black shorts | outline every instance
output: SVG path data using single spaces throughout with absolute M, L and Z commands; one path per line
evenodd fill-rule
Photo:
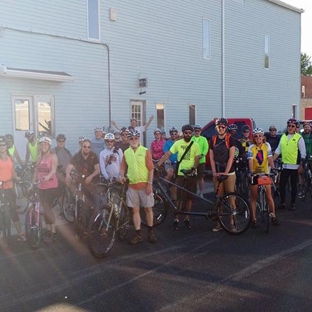
M 190 177 L 178 176 L 176 179 L 175 183 L 179 186 L 180 186 L 193 193 L 196 194 L 197 190 L 197 176 Z M 181 200 L 192 199 L 194 198 L 193 194 L 191 194 L 179 188 L 177 188 L 177 200 Z

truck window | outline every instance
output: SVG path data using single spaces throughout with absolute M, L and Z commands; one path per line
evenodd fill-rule
M 207 138 L 208 142 L 212 137 L 213 135 L 217 134 L 216 130 L 215 129 L 215 125 L 213 122 L 209 127 L 202 132 L 202 135 Z

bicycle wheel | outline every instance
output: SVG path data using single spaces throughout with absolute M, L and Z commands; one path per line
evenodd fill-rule
M 82 240 L 83 238 L 84 233 L 85 229 L 83 223 L 83 215 L 84 211 L 83 211 L 85 203 L 84 202 L 81 198 L 77 198 L 79 199 L 75 200 L 74 217 L 74 228 L 76 236 L 76 237 L 78 240 Z
M 62 199 L 61 208 L 65 218 L 69 223 L 73 223 L 75 218 L 74 214 L 75 206 L 75 198 L 70 191 L 68 187 L 66 187 L 63 194 Z
M 244 232 L 249 228 L 251 221 L 251 216 L 250 207 L 242 196 L 235 193 L 229 193 L 218 199 L 217 205 L 217 213 L 219 221 L 224 230 L 229 233 L 235 235 L 240 234 Z
M 162 194 L 155 192 L 154 195 L 153 217 L 153 227 L 158 226 L 164 222 L 168 213 L 168 211 L 169 207 L 167 202 L 164 198 Z M 141 219 L 142 224 L 143 224 L 147 226 L 147 223 L 146 216 L 144 208 L 140 209 Z
M 28 196 L 26 184 L 22 183 L 15 183 L 14 186 L 16 195 L 16 199 L 17 213 L 19 214 L 23 214 L 27 209 L 29 204 L 29 200 L 27 196 Z
M 260 193 L 260 209 L 261 213 L 262 223 L 264 223 L 265 227 L 265 230 L 267 234 L 269 231 L 269 209 L 268 204 L 266 198 L 266 193 L 263 188 Z
M 90 220 L 88 228 L 88 237 L 87 242 L 89 250 L 92 255 L 97 258 L 101 258 L 105 257 L 114 245 L 115 237 L 115 222 L 113 212 L 111 215 L 109 209 L 103 209 L 94 212 Z
M 26 238 L 27 242 L 30 246 L 33 249 L 37 249 L 41 240 L 41 237 L 42 223 L 40 214 L 38 217 L 36 210 L 35 204 L 32 204 L 29 208 L 26 213 L 25 220 L 25 226 Z

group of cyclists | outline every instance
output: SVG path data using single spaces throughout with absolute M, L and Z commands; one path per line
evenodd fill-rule
M 242 138 L 237 138 L 237 125 L 228 123 L 226 118 L 218 118 L 215 122 L 216 134 L 209 141 L 201 135 L 201 125 L 184 125 L 180 131 L 174 127 L 169 129 L 169 139 L 161 129 L 154 129 L 154 139 L 148 148 L 142 146 L 142 135 L 153 119 L 152 115 L 146 125 L 138 127 L 137 120 L 132 119 L 129 127 L 119 127 L 115 122 L 111 123 L 117 130 L 105 134 L 102 127 L 95 127 L 93 140 L 82 136 L 78 138 L 79 147 L 73 155 L 65 146 L 67 137 L 60 133 L 56 138 L 57 146 L 53 148 L 51 139 L 45 135 L 37 139 L 33 131 L 28 131 L 24 134 L 27 140 L 25 162 L 22 161 L 14 145 L 14 137 L 9 134 L 0 137 L 0 181 L 10 204 L 11 218 L 17 230 L 19 241 L 26 241 L 25 234 L 22 230 L 16 210 L 16 197 L 14 191 L 14 182 L 20 179 L 16 173 L 15 166 L 24 166 L 30 161 L 35 166 L 32 182 L 38 182 L 40 200 L 44 209 L 44 215 L 47 231 L 43 239 L 47 244 L 56 240 L 56 220 L 52 208 L 60 189 L 66 185 L 71 189 L 72 185 L 71 171 L 75 169 L 83 178 L 83 190 L 86 196 L 89 210 L 99 209 L 101 204 L 100 174 L 106 179 L 114 179 L 122 184 L 128 177 L 127 205 L 131 208 L 135 234 L 130 243 L 134 245 L 143 241 L 139 209 L 145 208 L 148 227 L 148 241 L 154 244 L 157 240 L 153 228 L 153 177 L 154 167 L 164 168 L 165 178 L 183 188 L 171 188 L 171 194 L 180 210 L 184 204 L 186 211 L 191 211 L 194 196 L 203 197 L 206 156 L 209 152 L 214 187 L 216 188 L 219 175 L 226 175 L 227 179 L 222 182 L 219 189 L 219 195 L 225 192 L 235 192 L 237 165 L 246 169 L 250 180 L 250 201 L 252 212 L 252 227 L 257 228 L 257 216 L 256 209 L 258 193 L 257 177 L 268 173 L 276 168 L 276 159 L 280 156 L 283 164 L 280 180 L 280 209 L 286 208 L 286 184 L 290 178 L 291 192 L 290 209 L 294 211 L 297 194 L 297 185 L 299 180 L 299 197 L 304 182 L 301 177 L 304 162 L 312 153 L 311 123 L 305 122 L 303 126 L 303 134 L 299 133 L 300 122 L 293 118 L 287 120 L 287 129 L 280 139 L 276 134 L 276 126 L 270 126 L 267 136 L 261 128 L 250 129 L 248 125 L 242 127 Z M 265 185 L 272 225 L 279 225 L 271 192 L 271 185 Z M 179 217 L 175 216 L 172 229 L 178 231 L 180 223 Z M 191 229 L 190 217 L 186 215 L 183 222 L 185 228 Z M 223 230 L 217 220 L 212 232 Z M 185 169 L 194 173 L 185 178 Z M 239 164 L 234 159 L 241 159 Z

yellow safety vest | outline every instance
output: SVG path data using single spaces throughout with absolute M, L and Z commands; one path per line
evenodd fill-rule
M 280 151 L 282 155 L 282 162 L 286 164 L 297 164 L 298 162 L 298 142 L 301 137 L 301 135 L 297 133 L 295 133 L 288 141 L 288 136 L 285 134 L 282 135 L 281 140 L 281 147 Z

